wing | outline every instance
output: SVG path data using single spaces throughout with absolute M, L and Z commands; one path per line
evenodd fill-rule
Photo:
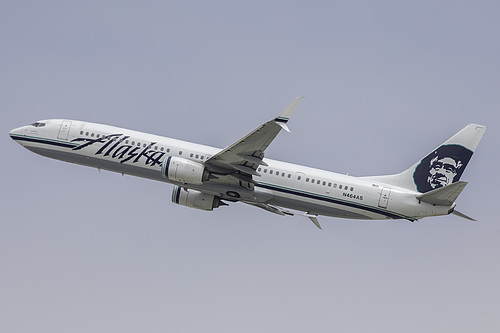
M 254 182 L 252 176 L 258 176 L 257 168 L 261 165 L 267 165 L 263 160 L 265 151 L 270 144 L 282 129 L 289 130 L 286 124 L 302 97 L 298 97 L 292 102 L 274 119 L 265 123 L 244 137 L 205 161 L 204 165 L 210 170 L 215 177 L 220 176 L 228 176 L 239 182 L 242 187 L 253 188 Z

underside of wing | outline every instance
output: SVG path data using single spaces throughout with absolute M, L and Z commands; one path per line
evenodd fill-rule
M 241 202 L 263 209 L 272 213 L 277 214 L 283 216 L 289 215 L 291 216 L 298 215 L 303 216 L 309 218 L 314 225 L 321 230 L 323 230 L 317 218 L 317 214 L 303 213 L 297 214 L 297 213 L 280 207 L 264 203 L 247 202 L 243 201 Z

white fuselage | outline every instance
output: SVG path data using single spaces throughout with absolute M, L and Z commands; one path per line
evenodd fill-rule
M 198 185 L 188 185 L 190 188 L 215 195 L 224 200 L 263 203 L 289 208 L 313 214 L 345 218 L 366 219 L 405 219 L 413 221 L 427 216 L 447 215 L 453 207 L 438 206 L 420 202 L 416 197 L 417 192 L 387 184 L 368 178 L 360 178 L 294 164 L 277 161 L 265 158 L 266 166 L 261 165 L 258 170 L 259 176 L 254 176 L 255 187 L 252 191 L 222 180 L 209 181 Z M 24 126 L 9 132 L 12 138 L 27 149 L 44 156 L 64 161 L 183 186 L 187 185 L 164 178 L 161 171 L 163 161 L 168 156 L 179 156 L 202 164 L 221 149 L 212 147 L 116 127 L 74 120 L 51 119 L 44 121 L 44 127 Z

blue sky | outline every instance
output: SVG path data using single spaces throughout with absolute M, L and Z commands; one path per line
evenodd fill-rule
M 0 165 L 3 188 L 0 210 L 1 332 L 124 332 L 149 331 L 286 332 L 321 331 L 360 332 L 496 332 L 499 326 L 500 288 L 500 228 L 494 207 L 499 183 L 494 171 L 499 163 L 500 53 L 498 3 L 455 1 L 251 2 L 220 1 L 210 2 L 118 1 L 110 2 L 8 1 L 0 3 L 0 100 L 3 159 Z M 401 221 L 354 221 L 322 217 L 323 232 L 318 231 L 306 218 L 277 216 L 239 203 L 205 213 L 170 203 L 171 186 L 46 159 L 22 148 L 8 137 L 8 130 L 44 118 L 71 118 L 109 124 L 220 147 L 227 146 L 280 112 L 295 96 L 306 96 L 288 124 L 293 133 L 281 133 L 267 151 L 267 157 L 358 176 L 395 173 L 405 169 L 467 124 L 480 123 L 489 128 L 462 178 L 470 182 L 458 200 L 457 209 L 479 220 L 477 224 L 452 216 L 424 219 L 417 223 Z

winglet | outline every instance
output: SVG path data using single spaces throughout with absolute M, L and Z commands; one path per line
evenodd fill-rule
M 287 126 L 283 127 L 282 124 L 284 125 L 289 119 L 302 98 L 305 98 L 303 97 L 297 97 L 273 120 L 276 122 L 286 130 L 290 131 L 285 127 Z

